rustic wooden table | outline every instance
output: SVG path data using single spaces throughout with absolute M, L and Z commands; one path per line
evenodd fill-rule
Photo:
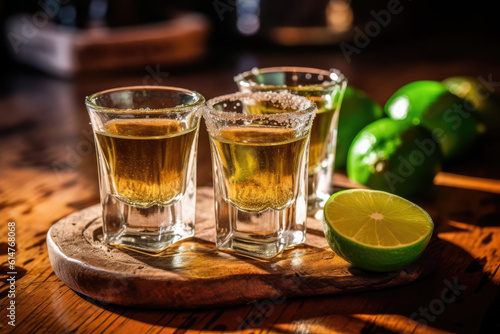
M 17 251 L 15 255 L 15 299 L 8 298 L 9 288 L 4 274 L 1 281 L 0 332 L 5 333 L 178 333 L 219 332 L 243 330 L 248 333 L 279 333 L 292 332 L 309 333 L 342 332 L 383 333 L 499 332 L 500 234 L 500 133 L 481 139 L 470 152 L 444 167 L 444 172 L 436 177 L 434 186 L 415 200 L 429 212 L 436 224 L 436 234 L 446 243 L 443 252 L 435 255 L 440 261 L 439 268 L 427 277 L 408 285 L 379 291 L 288 300 L 272 303 L 257 303 L 228 308 L 182 311 L 133 309 L 104 304 L 78 294 L 68 288 L 54 274 L 48 259 L 45 237 L 51 224 L 62 217 L 99 202 L 95 155 L 88 118 L 83 101 L 86 95 L 106 88 L 147 83 L 185 87 L 199 91 L 208 98 L 235 91 L 232 75 L 255 66 L 296 65 L 326 68 L 339 67 L 354 86 L 364 90 L 381 104 L 399 87 L 410 81 L 424 79 L 443 80 L 446 76 L 461 74 L 500 81 L 500 66 L 496 57 L 483 47 L 473 49 L 461 54 L 452 50 L 453 57 L 435 57 L 425 52 L 425 42 L 408 47 L 364 50 L 349 64 L 340 53 L 321 51 L 243 53 L 227 59 L 215 58 L 214 63 L 170 73 L 154 64 L 135 74 L 107 75 L 65 81 L 25 71 L 5 77 L 0 102 L 0 181 L 1 251 L 2 275 L 9 270 L 7 260 L 7 222 L 15 222 Z M 211 185 L 211 171 L 206 130 L 203 124 L 199 143 L 198 186 Z M 8 325 L 7 308 L 11 300 L 15 300 L 15 327 Z M 344 179 L 339 173 L 337 187 L 345 186 Z

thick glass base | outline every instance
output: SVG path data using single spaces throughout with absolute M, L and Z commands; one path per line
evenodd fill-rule
M 148 252 L 161 252 L 174 243 L 180 240 L 190 237 L 194 235 L 195 206 L 195 192 L 191 194 L 185 194 L 182 199 L 170 205 L 155 205 L 145 208 L 135 207 L 124 202 L 111 195 L 107 195 L 103 203 L 103 222 L 104 242 L 111 245 L 120 246 Z
M 321 163 L 321 169 L 317 173 L 308 175 L 308 198 L 307 211 L 309 216 L 315 216 L 318 211 L 323 209 L 326 202 L 332 193 L 333 188 L 334 158 L 334 154 L 330 153 L 327 158 Z
M 307 210 L 309 216 L 313 216 L 316 217 L 318 212 L 323 210 L 324 206 L 325 206 L 326 202 L 330 196 L 330 194 L 319 191 L 317 191 L 317 192 L 311 195 L 308 199 L 308 206 Z
M 294 205 L 282 210 L 267 209 L 257 213 L 248 212 L 240 210 L 234 206 L 220 198 L 216 198 L 217 234 L 217 238 L 216 242 L 217 248 L 224 250 L 230 250 L 245 255 L 258 258 L 269 259 L 278 255 L 285 249 L 303 243 L 306 236 L 306 202 L 304 197 L 297 199 Z

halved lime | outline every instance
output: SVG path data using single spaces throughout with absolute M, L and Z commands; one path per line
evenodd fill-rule
M 356 189 L 351 189 L 338 192 L 332 195 L 327 202 L 324 209 L 324 227 L 325 235 L 330 246 L 334 252 L 348 262 L 359 268 L 380 272 L 386 272 L 400 269 L 415 261 L 424 251 L 432 235 L 434 224 L 428 213 L 417 205 L 401 197 L 381 191 Z

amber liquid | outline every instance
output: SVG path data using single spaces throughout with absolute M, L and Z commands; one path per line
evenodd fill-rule
M 129 204 L 141 207 L 148 207 L 155 204 L 168 205 L 180 199 L 185 190 L 186 184 L 186 175 L 190 153 L 197 133 L 196 128 L 184 130 L 180 121 L 167 119 L 131 119 L 129 120 L 114 120 L 107 123 L 104 131 L 97 131 L 96 134 L 101 156 L 105 161 L 111 181 L 115 196 Z
M 312 125 L 311 134 L 309 154 L 309 174 L 314 174 L 322 168 L 322 163 L 327 159 L 329 140 L 326 139 L 330 136 L 330 131 L 335 110 L 334 108 L 330 109 L 322 108 L 317 110 L 315 118 Z
M 298 179 L 300 168 L 299 164 L 305 162 L 302 156 L 308 140 L 308 136 L 297 138 L 295 132 L 291 129 L 276 128 L 259 126 L 248 126 L 246 127 L 228 127 L 222 130 L 216 138 L 211 138 L 212 149 L 218 156 L 216 163 L 220 163 L 224 172 L 224 177 L 227 187 L 226 199 L 240 210 L 251 212 L 258 212 L 268 208 L 276 210 L 282 210 L 291 205 L 296 197 Z
M 304 96 L 313 101 L 316 102 L 317 108 L 311 131 L 309 154 L 309 174 L 315 174 L 322 169 L 323 162 L 327 159 L 329 142 L 328 137 L 330 136 L 330 132 L 336 109 L 333 101 L 327 101 L 323 98 L 321 90 L 316 90 L 304 87 L 289 87 L 288 89 L 293 91 L 300 95 Z M 275 108 L 270 104 L 261 105 L 247 106 L 249 113 L 258 114 L 269 114 L 281 112 L 293 112 L 293 110 L 279 110 Z M 281 91 L 281 88 L 274 88 L 266 87 L 265 90 L 274 90 Z

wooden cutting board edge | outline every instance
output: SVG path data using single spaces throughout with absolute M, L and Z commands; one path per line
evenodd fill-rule
M 213 277 L 194 277 L 178 266 L 172 266 L 170 271 L 164 268 L 148 267 L 148 263 L 144 263 L 145 269 L 130 268 L 130 255 L 135 256 L 134 252 L 101 246 L 91 245 L 85 237 L 83 231 L 92 220 L 97 225 L 95 212 L 99 212 L 99 204 L 72 214 L 56 222 L 47 233 L 47 245 L 50 261 L 56 275 L 70 288 L 84 295 L 105 303 L 144 308 L 189 309 L 230 306 L 265 300 L 281 300 L 288 298 L 340 294 L 358 291 L 375 290 L 408 284 L 432 272 L 439 262 L 439 257 L 432 255 L 441 253 L 442 243 L 437 237 L 433 239 L 420 259 L 403 270 L 389 273 L 371 273 L 359 270 L 340 259 L 330 249 L 322 249 L 311 252 L 307 249 L 302 257 L 298 252 L 301 261 L 308 263 L 321 261 L 331 263 L 340 266 L 334 275 L 322 274 L 321 270 L 310 273 L 307 267 L 288 267 L 283 271 L 276 270 L 271 262 L 258 262 L 254 259 L 248 260 L 217 251 L 214 244 L 200 245 L 196 239 L 180 241 L 195 250 L 189 256 L 216 261 L 214 267 L 219 261 L 226 266 Z M 244 270 L 240 273 L 221 276 L 225 269 L 237 270 L 238 266 Z M 183 259 L 184 253 L 173 254 L 173 259 L 179 258 Z M 110 261 L 109 270 L 102 267 L 105 261 Z M 155 275 L 146 275 L 142 274 L 146 268 Z M 123 263 L 114 260 L 116 256 L 123 257 Z M 205 196 L 201 196 L 201 201 L 209 201 Z M 290 254 L 294 256 L 298 251 L 292 250 Z M 79 231 L 72 234 L 66 232 L 74 230 Z M 155 264 L 163 259 L 157 258 Z M 111 268 L 117 264 L 121 264 L 116 268 Z M 62 230 L 64 239 L 60 238 Z

